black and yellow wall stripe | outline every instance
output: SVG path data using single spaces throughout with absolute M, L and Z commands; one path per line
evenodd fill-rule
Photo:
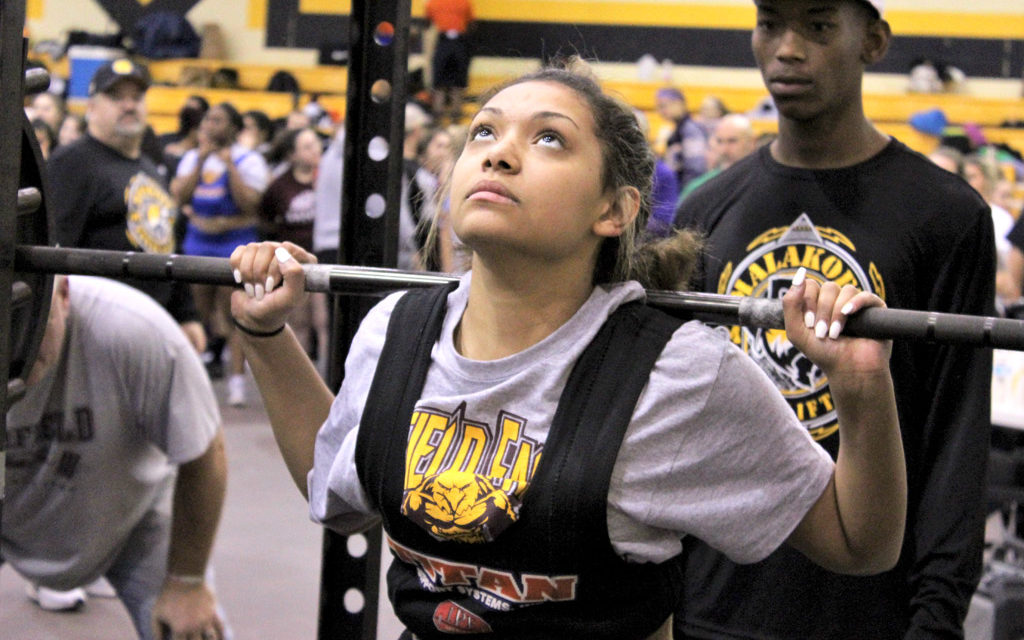
M 608 62 L 633 62 L 646 53 L 684 65 L 753 67 L 748 33 L 754 21 L 754 4 L 695 2 L 574 0 L 552 1 L 528 0 L 474 0 L 478 21 L 474 38 L 476 55 L 539 58 L 559 53 L 576 52 Z M 874 71 L 904 73 L 917 58 L 927 57 L 953 63 L 973 77 L 1020 78 L 1024 69 L 1024 12 L 990 13 L 971 12 L 969 8 L 962 11 L 891 10 L 887 17 L 897 36 L 888 57 Z M 266 45 L 314 48 L 344 41 L 351 2 L 344 0 L 251 0 L 251 5 L 266 1 Z M 422 16 L 423 0 L 413 0 L 413 17 Z

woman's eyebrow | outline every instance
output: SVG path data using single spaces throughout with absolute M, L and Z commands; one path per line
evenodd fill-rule
M 558 112 L 550 111 L 540 111 L 530 115 L 530 120 L 564 119 L 571 123 L 575 127 L 579 130 L 579 126 L 573 119 L 566 115 Z M 479 110 L 478 115 L 487 112 L 500 116 L 504 115 L 501 109 L 494 107 L 484 107 Z
M 535 113 L 531 116 L 531 120 L 563 119 L 571 123 L 575 128 L 579 129 L 579 126 L 573 119 L 566 115 L 558 112 L 544 111 Z

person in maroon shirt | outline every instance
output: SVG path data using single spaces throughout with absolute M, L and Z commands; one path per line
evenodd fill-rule
M 312 250 L 313 221 L 315 216 L 314 183 L 323 149 L 322 140 L 311 127 L 283 131 L 275 140 L 270 156 L 280 158 L 284 163 L 282 172 L 273 180 L 264 193 L 259 208 L 263 234 L 269 239 L 292 242 L 308 250 Z M 313 294 L 308 297 L 306 304 L 297 309 L 289 320 L 307 353 L 316 358 L 321 369 L 326 366 L 328 340 L 327 303 L 326 294 Z

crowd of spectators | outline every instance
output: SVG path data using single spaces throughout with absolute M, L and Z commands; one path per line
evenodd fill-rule
M 260 239 L 289 240 L 313 251 L 318 190 L 336 194 L 326 199 L 329 216 L 340 216 L 340 191 L 329 187 L 341 178 L 340 152 L 344 126 L 314 100 L 278 119 L 256 108 L 240 112 L 228 102 L 211 105 L 199 92 L 186 98 L 179 110 L 176 130 L 157 135 L 152 126 L 146 126 L 139 148 L 182 214 L 174 217 L 174 250 L 189 254 L 226 256 L 237 243 Z M 434 197 L 466 135 L 465 128 L 457 120 L 445 127 L 431 112 L 431 104 L 410 101 L 406 110 L 406 133 L 401 214 L 403 221 L 399 267 L 411 269 L 455 270 L 456 241 L 442 218 L 442 248 L 429 259 L 420 255 L 436 211 L 445 208 L 434 203 Z M 196 284 L 191 294 L 205 333 L 203 356 L 212 379 L 228 376 L 229 404 L 244 407 L 249 397 L 246 368 L 231 345 L 232 327 L 228 320 L 229 290 Z M 86 135 L 86 114 L 68 111 L 62 96 L 45 91 L 27 100 L 24 110 L 34 129 L 44 161 L 56 148 L 71 147 L 78 138 Z M 308 352 L 325 372 L 327 341 L 326 298 L 313 296 L 306 312 L 293 320 Z M 54 173 L 55 188 L 62 191 L 61 176 Z M 323 171 L 319 163 L 325 152 L 329 156 Z M 145 113 L 144 102 L 136 108 Z
M 699 187 L 774 136 L 770 128 L 756 127 L 757 114 L 733 113 L 723 101 L 712 93 L 691 109 L 681 86 L 664 86 L 655 92 L 655 113 L 662 127 L 651 132 L 646 112 L 636 110 L 658 160 L 649 235 L 661 238 L 669 232 L 675 208 Z M 423 99 L 408 103 L 404 159 L 401 268 L 425 268 L 458 271 L 458 240 L 445 225 L 444 203 L 434 204 L 432 195 L 444 178 L 456 149 L 466 137 L 461 118 L 451 105 Z M 332 139 L 343 139 L 339 120 L 330 116 L 314 97 L 307 105 L 277 119 L 256 108 L 240 113 L 230 104 L 216 105 L 241 116 L 231 144 L 234 156 L 245 152 L 247 166 L 257 165 L 261 168 L 249 174 L 249 190 L 241 226 L 256 230 L 256 237 L 270 238 L 281 223 L 280 201 L 263 198 L 270 184 L 296 177 L 293 150 L 287 147 L 299 137 L 325 151 Z M 981 142 L 965 152 L 962 145 L 938 145 L 931 157 L 944 159 L 992 204 L 1000 259 L 999 286 L 1001 306 L 1015 306 L 1024 285 L 1024 257 L 1017 256 L 1006 236 L 1020 214 L 1024 166 L 1014 148 Z M 189 154 L 200 155 L 203 123 L 211 106 L 198 92 L 180 105 L 177 130 L 159 135 L 148 127 L 141 147 L 168 185 L 179 175 L 180 162 Z M 44 160 L 57 148 L 68 146 L 86 133 L 85 116 L 68 109 L 62 96 L 45 91 L 27 100 L 25 108 Z M 217 305 L 199 304 L 211 346 L 206 355 L 211 374 L 217 377 L 223 374 L 222 351 L 230 330 L 207 309 Z M 418 255 L 436 212 L 441 241 L 437 256 Z M 318 319 L 307 343 L 311 354 L 323 356 L 323 327 Z M 233 366 L 236 405 L 246 403 L 241 365 Z M 312 195 L 321 173 L 317 164 L 300 172 Z M 187 200 L 179 202 L 186 214 L 179 236 L 191 225 L 203 223 L 189 214 L 192 206 Z M 313 208 L 308 208 L 308 236 L 312 235 Z M 220 317 L 225 317 L 226 302 L 220 303 Z M 217 228 L 218 234 L 238 231 Z

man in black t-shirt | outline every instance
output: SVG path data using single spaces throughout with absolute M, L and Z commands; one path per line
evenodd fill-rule
M 806 267 L 811 277 L 848 283 L 880 295 L 890 307 L 981 315 L 993 315 L 995 258 L 991 217 L 984 201 L 965 183 L 874 128 L 864 115 L 861 85 L 864 68 L 884 57 L 891 37 L 879 0 L 755 0 L 759 16 L 751 41 L 761 73 L 779 111 L 779 138 L 698 188 L 677 211 L 676 226 L 696 227 L 707 234 L 707 247 L 695 288 L 716 293 L 775 298 L 783 295 L 798 267 Z M 675 638 L 846 639 L 963 638 L 963 620 L 980 575 L 990 408 L 991 351 L 899 341 L 894 342 L 891 364 L 908 467 L 908 518 L 902 555 L 894 570 L 870 577 L 840 576 L 821 569 L 787 546 L 757 564 L 739 566 L 700 542 L 688 541 L 685 594 L 675 617 Z M 834 456 L 838 448 L 837 419 L 827 378 L 778 331 L 733 327 L 732 337 L 773 379 L 813 437 Z
M 56 241 L 63 246 L 154 253 L 174 253 L 178 247 L 179 211 L 166 189 L 165 183 L 153 162 L 140 151 L 146 128 L 145 94 L 150 81 L 146 67 L 126 59 L 117 59 L 99 68 L 93 77 L 87 109 L 88 132 L 77 141 L 56 151 L 47 163 L 47 204 L 54 216 Z M 171 313 L 198 351 L 204 351 L 206 339 L 187 283 L 173 281 L 125 280 L 155 299 Z

